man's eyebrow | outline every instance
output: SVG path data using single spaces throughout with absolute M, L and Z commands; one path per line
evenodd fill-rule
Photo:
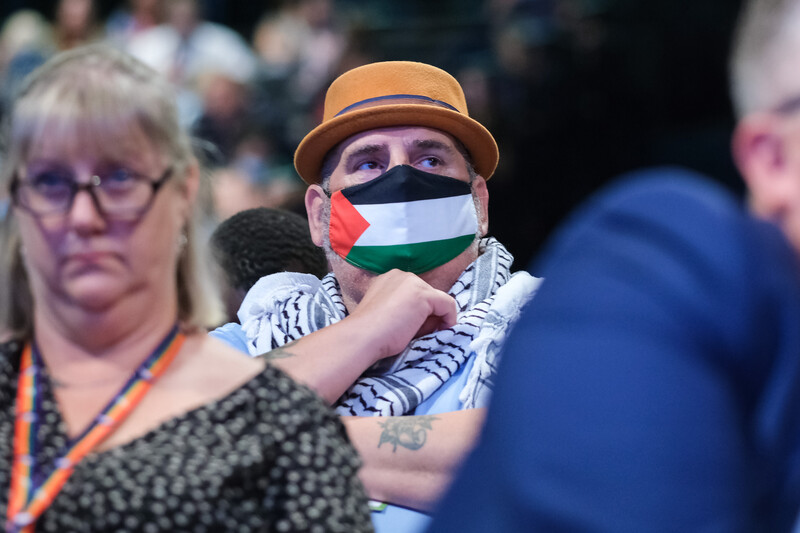
M 412 142 L 416 148 L 425 149 L 432 149 L 441 150 L 448 153 L 454 153 L 455 149 L 450 145 L 437 140 L 431 139 L 418 139 Z
M 358 148 L 349 153 L 345 157 L 345 165 L 349 168 L 356 158 L 357 159 L 361 157 L 375 154 L 385 150 L 385 145 L 377 144 L 371 144 L 369 145 L 365 145 Z

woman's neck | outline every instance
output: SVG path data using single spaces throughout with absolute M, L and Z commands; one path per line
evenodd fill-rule
M 159 309 L 154 305 L 150 313 L 129 314 L 131 310 L 120 304 L 119 309 L 108 310 L 101 313 L 89 313 L 79 310 L 59 313 L 53 309 L 37 311 L 34 316 L 34 338 L 42 358 L 52 376 L 60 382 L 79 384 L 86 382 L 95 382 L 107 379 L 111 380 L 130 375 L 142 361 L 168 333 L 176 322 L 177 309 Z

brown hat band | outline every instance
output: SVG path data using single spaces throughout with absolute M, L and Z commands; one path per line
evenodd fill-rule
M 369 98 L 354 103 L 346 107 L 333 116 L 337 117 L 355 109 L 374 107 L 382 105 L 399 104 L 423 104 L 433 105 L 446 108 L 461 113 L 458 109 L 448 103 L 422 95 L 404 94 L 397 94 L 393 95 L 387 95 Z

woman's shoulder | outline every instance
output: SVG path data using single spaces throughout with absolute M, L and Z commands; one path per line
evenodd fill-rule
M 250 406 L 261 420 L 273 420 L 286 429 L 292 427 L 298 431 L 304 431 L 310 428 L 317 430 L 329 424 L 344 436 L 344 428 L 332 408 L 315 392 L 304 384 L 299 383 L 279 368 L 266 362 L 262 371 L 245 385 L 246 390 L 252 401 Z
M 315 439 L 333 439 L 343 445 L 347 441 L 346 432 L 343 425 L 331 407 L 315 392 L 307 386 L 296 381 L 279 368 L 266 362 L 261 358 L 252 358 L 220 343 L 219 348 L 227 353 L 219 353 L 219 361 L 225 361 L 229 364 L 239 364 L 239 360 L 251 364 L 260 364 L 260 370 L 219 402 L 215 402 L 215 409 L 220 409 L 221 418 L 238 416 L 243 419 L 253 420 L 256 424 L 247 430 L 253 434 L 262 432 L 261 438 L 271 440 L 274 435 L 294 435 L 294 439 L 305 433 L 314 435 Z M 230 354 L 235 356 L 235 360 L 229 359 Z M 212 346 L 219 344 L 215 341 Z
M 178 426 L 188 422 L 193 428 L 213 428 L 213 433 L 226 436 L 225 440 L 235 441 L 242 445 L 249 442 L 260 449 L 272 449 L 277 453 L 290 443 L 313 441 L 328 450 L 341 448 L 344 455 L 355 457 L 355 452 L 349 449 L 346 431 L 334 411 L 311 389 L 295 381 L 281 370 L 265 362 L 260 358 L 251 358 L 210 338 L 211 342 L 203 342 L 202 354 L 196 354 L 195 368 L 185 374 L 195 380 L 192 386 L 195 390 L 202 390 L 206 398 L 202 405 L 178 417 Z
M 330 409 L 319 396 L 306 386 L 298 383 L 279 369 L 265 362 L 263 358 L 253 358 L 213 338 L 207 336 L 198 343 L 197 350 L 191 354 L 191 364 L 184 369 L 185 375 L 183 379 L 191 379 L 194 386 L 206 392 L 212 402 L 215 397 L 223 398 L 240 392 L 241 396 L 250 399 L 248 407 L 262 411 L 261 415 L 267 418 L 285 413 L 294 413 L 293 419 L 297 419 L 297 415 L 308 416 L 327 416 Z
M 331 408 L 325 404 L 324 400 L 308 387 L 297 382 L 282 370 L 268 363 L 264 369 L 253 381 L 252 385 L 258 396 L 269 397 L 277 401 L 277 404 L 269 407 L 276 412 L 283 412 L 292 411 L 298 408 L 310 414 L 317 411 L 321 414 L 335 416 Z
M 105 443 L 105 448 L 110 449 L 136 441 L 158 443 L 182 433 L 220 437 L 227 442 L 258 442 L 257 448 L 270 448 L 281 443 L 281 435 L 295 439 L 305 431 L 320 435 L 320 431 L 344 435 L 336 425 L 341 425 L 332 412 L 311 390 L 291 380 L 287 375 L 258 358 L 251 358 L 213 339 L 189 336 L 179 356 L 145 396 L 140 407 L 129 417 L 127 434 L 122 426 Z

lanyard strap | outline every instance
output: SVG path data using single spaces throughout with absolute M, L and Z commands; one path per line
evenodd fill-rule
M 37 453 L 36 439 L 40 422 L 41 384 L 41 373 L 42 363 L 37 348 L 29 342 L 24 348 L 21 360 L 15 414 L 14 452 L 7 512 L 6 531 L 27 533 L 32 532 L 36 520 L 55 498 L 73 471 L 78 462 L 113 431 L 139 403 L 155 380 L 164 372 L 179 351 L 185 339 L 184 335 L 179 333 L 177 323 L 166 337 L 138 368 L 126 383 L 87 428 L 78 436 L 69 442 L 52 466 L 49 475 L 45 478 L 43 469 L 39 484 L 34 481 L 35 461 Z

